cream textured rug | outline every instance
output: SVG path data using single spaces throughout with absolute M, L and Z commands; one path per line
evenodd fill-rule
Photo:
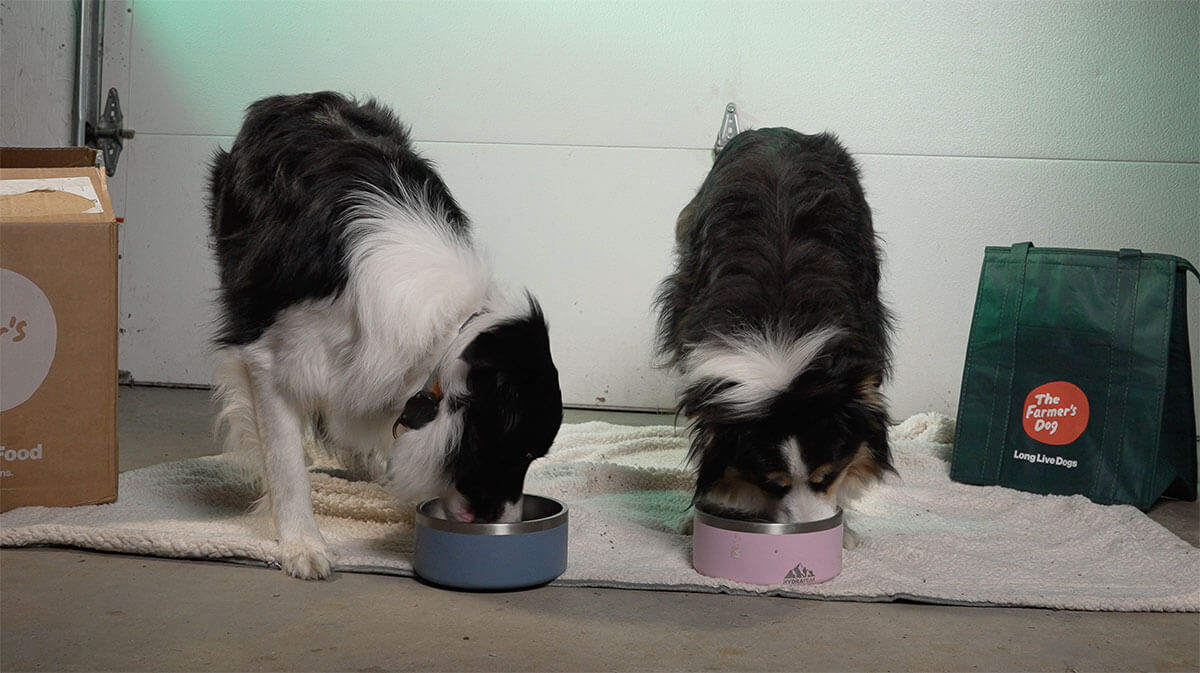
M 525 490 L 558 498 L 570 506 L 569 566 L 556 585 L 738 593 L 869 601 L 912 600 L 931 603 L 1126 611 L 1200 611 L 1200 552 L 1130 506 L 1099 506 L 1082 497 L 1039 496 L 1001 488 L 961 485 L 948 480 L 952 421 L 944 416 L 922 413 L 892 429 L 894 460 L 899 473 L 846 511 L 847 523 L 857 531 L 861 545 L 845 552 L 842 574 L 821 585 L 756 587 L 700 576 L 690 566 L 690 538 L 679 531 L 689 515 L 690 475 L 684 465 L 686 441 L 681 430 L 667 426 L 629 427 L 595 422 L 564 426 L 550 455 L 534 463 Z M 277 548 L 265 517 L 246 513 L 254 494 L 221 457 L 214 456 L 157 465 L 121 474 L 118 503 L 65 509 L 23 508 L 0 515 L 0 545 L 60 545 L 133 554 L 275 564 Z M 391 500 L 380 487 L 313 471 L 314 502 L 324 534 L 338 554 L 339 571 L 411 575 L 411 509 Z

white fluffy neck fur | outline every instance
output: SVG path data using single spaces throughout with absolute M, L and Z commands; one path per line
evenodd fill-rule
M 681 367 L 685 384 L 690 384 L 708 379 L 728 381 L 733 384 L 716 395 L 712 401 L 730 408 L 734 416 L 751 414 L 782 392 L 818 357 L 825 346 L 842 331 L 836 326 L 824 326 L 797 338 L 786 337 L 782 331 L 770 331 L 745 334 L 736 339 L 720 339 L 699 344 L 686 355 Z

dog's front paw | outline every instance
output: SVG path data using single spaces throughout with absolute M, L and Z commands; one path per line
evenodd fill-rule
M 689 516 L 679 523 L 678 527 L 679 531 L 682 535 L 689 536 L 693 535 L 694 531 L 694 517 Z
M 296 578 L 308 580 L 327 578 L 332 572 L 332 555 L 328 550 L 324 541 L 306 537 L 281 543 L 280 565 L 284 572 Z
M 852 550 L 858 547 L 860 540 L 859 536 L 851 529 L 847 525 L 843 529 L 843 549 L 848 550 Z

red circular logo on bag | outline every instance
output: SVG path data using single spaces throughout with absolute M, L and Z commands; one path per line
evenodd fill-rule
M 1087 396 L 1078 386 L 1065 381 L 1056 381 L 1043 384 L 1032 390 L 1026 398 L 1022 410 L 1022 421 L 1024 430 L 1028 436 L 1041 443 L 1052 445 L 1065 445 L 1075 441 L 1087 427 L 1090 411 Z

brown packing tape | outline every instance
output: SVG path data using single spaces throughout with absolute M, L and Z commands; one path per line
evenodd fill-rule
M 0 219 L 21 219 L 33 216 L 54 216 L 82 214 L 94 207 L 93 201 L 78 195 L 50 189 L 39 189 L 28 192 L 8 195 L 0 195 Z
M 0 168 L 55 168 L 78 167 L 94 167 L 96 163 L 96 150 L 88 147 L 57 147 L 53 148 L 31 147 L 0 147 Z

